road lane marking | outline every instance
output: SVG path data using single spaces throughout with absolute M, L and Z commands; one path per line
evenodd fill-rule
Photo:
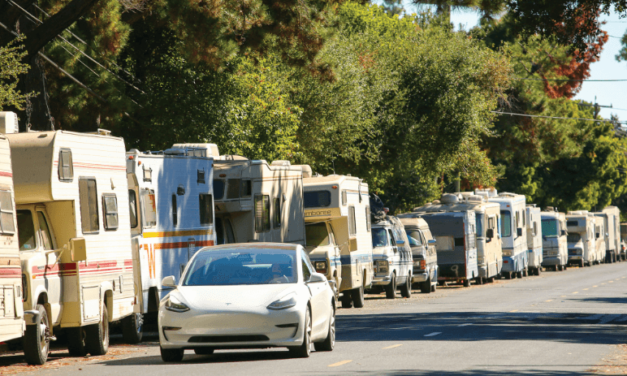
M 402 346 L 402 344 L 395 344 L 397 345 L 393 345 L 382 348 L 383 349 L 385 350 L 388 349 L 396 348 Z
M 554 300 L 550 299 L 548 300 L 544 301 L 546 302 L 551 302 Z
M 613 283 L 615 281 L 609 281 L 609 283 Z
M 601 285 L 605 285 L 605 283 L 601 283 Z
M 577 294 L 580 292 L 576 291 L 571 294 Z
M 328 367 L 336 367 L 344 365 L 349 363 L 353 361 L 351 360 L 344 360 L 342 361 L 328 365 Z
M 593 285 L 593 288 L 599 287 L 597 285 Z
M 518 312 L 518 310 L 511 310 L 510 313 Z
M 588 288 L 585 288 L 583 289 L 584 291 L 589 290 Z
M 458 325 L 458 327 L 462 327 L 474 325 L 471 323 L 466 323 L 464 324 Z
M 429 337 L 436 336 L 442 333 L 440 332 L 435 332 L 431 333 L 423 336 L 425 337 Z
M 562 295 L 561 298 L 566 298 L 567 296 L 566 295 Z

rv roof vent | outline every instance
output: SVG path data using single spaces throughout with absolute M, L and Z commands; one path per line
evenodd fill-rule
M 533 203 L 525 205 L 528 207 L 534 208 L 538 206 L 537 205 Z
M 555 207 L 546 207 L 545 210 L 545 212 L 556 212 Z
M 312 176 L 312 170 L 310 166 L 308 165 L 296 165 L 293 167 L 301 168 L 302 172 L 302 177 L 305 178 L 311 178 Z
M 480 195 L 469 195 L 465 197 L 468 202 L 477 202 L 479 203 L 484 202 L 484 198 Z
M 475 189 L 475 194 L 485 194 L 489 197 L 498 197 L 498 193 L 496 189 L 492 187 L 491 188 Z
M 277 166 L 290 167 L 291 165 L 289 161 L 285 160 L 275 160 L 269 165 L 273 166 Z
M 111 131 L 106 129 L 98 128 L 97 133 L 98 135 L 109 136 L 111 135 Z
M 176 143 L 178 144 L 173 144 L 172 149 L 179 149 L 186 150 L 188 156 L 211 157 L 216 157 L 220 156 L 218 148 L 216 144 L 208 143 Z
M 434 205 L 439 205 L 441 203 L 440 200 L 435 200 L 431 203 Z
M 587 215 L 588 213 L 588 211 L 586 210 L 580 210 L 576 211 L 570 211 L 569 210 L 568 215 Z
M 500 197 L 507 197 L 512 198 L 518 196 L 514 193 L 506 192 L 502 192 L 497 195 Z
M 231 161 L 239 161 L 248 160 L 248 158 L 242 156 L 236 155 L 223 155 L 215 158 L 216 160 Z
M 0 133 L 4 134 L 8 134 L 19 133 L 19 129 L 17 117 L 16 113 L 12 112 L 0 112 Z
M 456 194 L 443 194 L 441 198 L 441 202 L 444 204 L 452 204 L 459 203 L 460 201 L 459 196 Z

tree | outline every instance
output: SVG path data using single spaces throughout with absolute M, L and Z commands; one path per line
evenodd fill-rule
M 28 66 L 21 62 L 25 53 L 22 46 L 16 44 L 21 40 L 17 40 L 4 47 L 0 46 L 0 111 L 9 106 L 20 108 L 30 95 L 24 94 L 17 90 L 19 76 L 27 72 Z

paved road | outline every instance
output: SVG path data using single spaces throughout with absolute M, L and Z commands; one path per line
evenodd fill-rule
M 345 309 L 338 312 L 338 341 L 335 351 L 328 353 L 313 353 L 310 359 L 290 359 L 286 350 L 219 351 L 209 356 L 198 356 L 187 350 L 183 364 L 164 364 L 160 359 L 158 347 L 154 346 L 124 359 L 103 360 L 63 368 L 55 371 L 41 370 L 38 375 L 96 375 L 174 375 L 221 374 L 250 376 L 271 375 L 317 375 L 321 374 L 398 375 L 584 375 L 620 344 L 627 342 L 627 262 L 559 272 L 545 272 L 541 276 L 510 281 L 500 280 L 493 284 L 468 288 L 448 287 L 430 295 L 415 293 L 412 298 L 387 301 L 381 297 L 369 297 L 365 310 Z

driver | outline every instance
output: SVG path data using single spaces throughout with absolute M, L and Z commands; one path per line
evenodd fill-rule
M 284 270 L 285 264 L 273 263 L 272 266 L 271 275 L 267 282 L 268 283 L 272 284 L 273 283 L 288 283 L 289 279 L 286 275 L 285 271 Z

